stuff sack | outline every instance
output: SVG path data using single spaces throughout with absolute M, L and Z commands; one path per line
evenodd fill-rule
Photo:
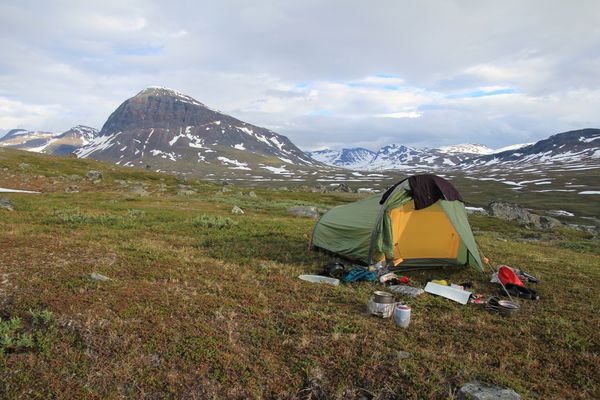
M 524 284 L 510 267 L 503 265 L 499 269 L 498 274 L 498 278 L 503 285 L 506 286 L 509 284 L 512 284 L 518 286 L 524 287 Z
M 528 299 L 535 300 L 539 300 L 539 296 L 535 290 L 527 288 L 523 286 L 516 285 L 508 282 L 505 286 L 506 289 L 511 296 Z M 502 290 L 500 293 L 504 295 L 506 293 Z

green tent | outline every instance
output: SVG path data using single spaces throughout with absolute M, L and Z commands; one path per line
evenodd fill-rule
M 467 265 L 482 268 L 482 261 L 468 221 L 466 211 L 462 199 L 456 190 L 448 181 L 433 175 L 418 175 L 406 179 L 393 186 L 383 195 L 376 195 L 363 200 L 333 208 L 322 216 L 313 229 L 312 244 L 313 248 L 322 249 L 352 260 L 368 264 L 384 260 L 400 267 Z

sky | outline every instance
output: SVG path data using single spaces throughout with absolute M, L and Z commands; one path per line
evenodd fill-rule
M 252 124 L 266 127 L 287 136 L 303 150 L 362 146 L 371 149 L 393 143 L 419 147 L 436 147 L 460 143 L 480 143 L 493 148 L 539 140 L 563 131 L 600 126 L 600 2 L 594 0 L 514 0 L 497 1 L 477 0 L 363 1 L 355 0 L 151 1 L 53 1 L 3 0 L 0 4 L 0 136 L 13 128 L 62 132 L 78 124 L 100 128 L 121 102 L 148 86 L 165 86 L 185 93 L 207 105 Z

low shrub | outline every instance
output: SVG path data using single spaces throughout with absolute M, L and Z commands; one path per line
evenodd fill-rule
M 238 223 L 232 219 L 228 217 L 214 216 L 204 214 L 196 217 L 192 220 L 192 224 L 196 227 L 203 228 L 215 228 L 220 229 L 229 228 L 237 225 Z

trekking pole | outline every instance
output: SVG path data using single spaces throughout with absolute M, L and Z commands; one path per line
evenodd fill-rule
M 508 296 L 511 302 L 514 303 L 514 301 L 508 291 L 505 286 L 499 278 L 498 280 L 502 287 L 504 291 Z

